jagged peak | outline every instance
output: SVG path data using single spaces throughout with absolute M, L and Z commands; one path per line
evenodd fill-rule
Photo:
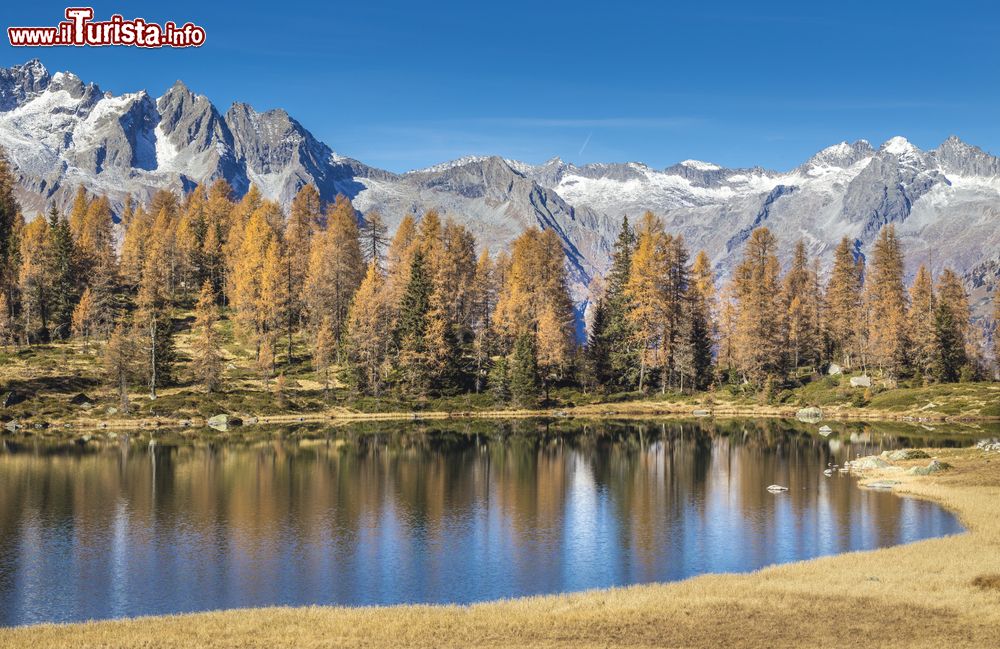
M 182 80 L 178 79 L 171 86 L 164 94 L 161 98 L 171 97 L 179 95 L 186 97 L 193 98 L 200 97 L 190 89 Z
M 254 109 L 254 107 L 247 103 L 243 102 L 235 101 L 230 106 L 226 114 L 227 116 L 234 115 L 242 115 L 252 119 L 257 117 L 260 113 Z
M 969 176 L 993 177 L 1000 174 L 1000 159 L 979 147 L 965 142 L 956 136 L 952 134 L 930 153 L 946 172 L 963 176 Z
M 280 120 L 286 122 L 292 127 L 301 130 L 305 129 L 282 108 L 275 108 L 264 111 L 260 111 L 249 104 L 242 102 L 234 102 L 227 112 L 227 118 L 236 115 L 241 115 L 245 118 L 253 121 L 262 123 L 266 122 L 271 123 L 275 120 Z
M 982 151 L 982 148 L 970 144 L 961 139 L 953 133 L 940 144 L 937 150 L 948 148 L 966 151 Z
M 45 91 L 51 83 L 51 78 L 45 66 L 37 59 L 32 59 L 23 64 L 15 65 L 8 68 L 0 68 L 0 111 L 5 111 L 13 108 Z
M 899 156 L 907 155 L 921 152 L 919 148 L 914 145 L 906 138 L 902 136 L 894 136 L 883 143 L 880 148 L 880 151 Z
M 811 157 L 803 167 L 807 168 L 834 167 L 841 167 L 845 168 L 870 157 L 875 153 L 868 140 L 861 139 L 851 143 L 845 141 L 826 147 Z
M 6 68 L 6 72 L 13 73 L 30 74 L 39 77 L 49 76 L 49 73 L 45 65 L 37 58 L 32 58 L 22 64 L 16 64 Z
M 437 173 L 454 168 L 476 163 L 480 163 L 488 159 L 490 156 L 472 155 L 468 155 L 424 168 L 413 170 L 407 173 Z
M 717 171 L 721 169 L 720 166 L 713 163 L 692 159 L 686 159 L 678 164 L 699 171 Z
M 190 105 L 198 106 L 199 110 L 207 107 L 213 114 L 218 112 L 207 96 L 193 92 L 182 80 L 177 80 L 165 93 L 156 100 L 156 104 L 162 111 L 168 106 L 173 106 L 176 108 L 186 107 Z

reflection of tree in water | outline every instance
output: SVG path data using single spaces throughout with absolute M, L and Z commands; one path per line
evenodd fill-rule
M 169 566 L 155 575 L 158 589 L 214 606 L 249 602 L 213 600 L 213 584 L 226 584 L 226 592 L 268 595 L 276 582 L 317 601 L 355 602 L 360 597 L 377 598 L 394 584 L 420 583 L 434 593 L 459 588 L 449 574 L 487 574 L 536 589 L 563 588 L 558 576 L 592 569 L 620 583 L 685 576 L 692 566 L 727 567 L 729 558 L 748 556 L 767 562 L 788 538 L 816 545 L 820 529 L 831 529 L 843 548 L 859 546 L 861 529 L 881 543 L 897 539 L 904 500 L 856 489 L 847 478 L 825 479 L 821 468 L 861 451 L 926 443 L 912 428 L 834 422 L 835 436 L 824 440 L 811 425 L 779 420 L 736 421 L 702 419 L 656 421 L 376 422 L 363 425 L 243 431 L 238 441 L 160 436 L 154 444 L 136 434 L 129 442 L 80 445 L 6 439 L 0 454 L 0 608 L 18 587 L 17 569 L 37 547 L 57 576 L 88 590 L 82 602 L 111 597 L 125 565 L 135 556 L 139 570 Z M 594 554 L 597 562 L 582 570 L 567 548 Z M 775 481 L 791 491 L 777 499 L 762 488 Z M 808 552 L 806 545 L 784 551 Z M 357 589 L 374 582 L 370 592 Z

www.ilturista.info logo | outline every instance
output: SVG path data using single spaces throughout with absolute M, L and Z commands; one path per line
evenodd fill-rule
M 94 11 L 89 7 L 70 7 L 65 9 L 66 20 L 53 27 L 7 27 L 10 45 L 20 47 L 83 46 L 133 46 L 149 48 L 172 47 L 199 47 L 205 42 L 206 34 L 203 28 L 190 22 L 180 26 L 170 20 L 162 25 L 139 18 L 127 20 L 117 13 L 106 21 L 93 21 Z

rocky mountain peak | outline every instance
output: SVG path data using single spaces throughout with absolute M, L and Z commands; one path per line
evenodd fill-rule
M 690 159 L 686 159 L 678 164 L 699 171 L 715 171 L 721 169 L 720 166 L 713 163 Z
M 37 60 L 0 71 L 0 140 L 19 176 L 18 197 L 28 215 L 54 204 L 65 208 L 78 184 L 108 197 L 117 210 L 127 194 L 145 202 L 158 189 L 184 190 L 225 177 L 239 197 L 254 183 L 266 197 L 288 206 L 302 185 L 315 184 L 324 202 L 345 193 L 362 213 L 377 208 L 392 226 L 407 213 L 421 214 L 432 208 L 468 226 L 482 245 L 497 253 L 532 225 L 557 231 L 570 265 L 574 295 L 584 301 L 590 277 L 605 270 L 623 213 L 636 218 L 648 209 L 661 216 L 668 231 L 684 235 L 692 251 L 706 249 L 722 278 L 733 266 L 752 227 L 764 224 L 783 234 L 780 255 L 787 260 L 797 236 L 806 238 L 817 255 L 833 249 L 842 236 L 850 236 L 864 255 L 883 223 L 895 222 L 905 245 L 917 250 L 936 245 L 935 259 L 964 273 L 1000 247 L 996 218 L 1000 195 L 1000 159 L 951 136 L 933 151 L 923 152 L 902 137 L 891 138 L 875 150 L 868 141 L 841 142 L 820 151 L 803 166 L 784 173 L 755 167 L 734 169 L 690 159 L 661 170 L 636 162 L 574 165 L 556 157 L 536 166 L 495 156 L 476 155 L 405 174 L 392 174 L 337 155 L 282 109 L 259 112 L 245 103 L 234 103 L 223 116 L 208 99 L 178 81 L 154 102 L 145 92 L 113 96 L 65 71 L 50 75 Z
M 921 154 L 921 150 L 910 142 L 904 136 L 894 136 L 883 143 L 880 147 L 879 151 L 885 153 L 901 158 Z
M 994 177 L 1000 175 L 1000 159 L 985 152 L 981 148 L 968 144 L 953 134 L 939 145 L 932 153 L 944 171 L 960 176 Z
M 104 97 L 104 93 L 96 83 L 84 83 L 79 77 L 72 73 L 68 72 L 58 72 L 51 76 L 51 80 L 46 90 L 53 92 L 64 91 L 72 98 L 78 100 L 82 100 L 80 105 L 86 105 L 94 103 Z
M 8 111 L 35 97 L 46 89 L 52 80 L 47 69 L 38 59 L 33 59 L 25 63 L 7 68 L 0 68 L 0 111 Z
M 834 167 L 847 168 L 866 158 L 871 157 L 875 152 L 868 140 L 861 139 L 851 143 L 844 141 L 826 148 L 816 154 L 806 163 L 805 167 Z

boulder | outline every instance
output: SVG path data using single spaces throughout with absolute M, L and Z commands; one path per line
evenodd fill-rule
M 912 467 L 907 473 L 910 475 L 928 475 L 942 471 L 951 468 L 949 464 L 940 461 L 934 458 L 927 467 Z
M 226 414 L 219 414 L 208 419 L 206 423 L 211 428 L 224 432 L 230 428 L 239 426 L 243 423 L 240 418 Z
M 711 415 L 710 411 L 702 409 L 697 409 L 692 412 L 693 416 L 700 417 L 707 417 Z
M 83 393 L 78 393 L 70 399 L 70 404 L 78 406 L 89 407 L 93 405 L 93 401 L 90 397 Z
M 769 486 L 768 485 L 767 490 L 772 493 L 779 493 L 788 491 L 788 487 L 773 484 Z
M 835 363 L 831 363 L 828 368 L 827 373 L 829 375 L 841 375 L 843 371 L 840 365 Z
M 984 439 L 977 442 L 976 447 L 978 449 L 985 452 L 1000 452 L 1000 439 Z
M 809 423 L 818 423 L 822 418 L 822 412 L 820 408 L 816 407 L 806 407 L 797 411 L 796 418 L 801 421 Z
M 851 462 L 850 465 L 853 470 L 865 470 L 880 469 L 890 467 L 890 463 L 877 456 L 868 456 Z
M 113 407 L 108 407 L 106 410 L 106 414 L 111 415 L 117 414 L 118 412 L 118 408 L 111 406 Z
M 22 425 L 16 420 L 11 420 L 5 424 L 5 429 L 8 431 L 13 433 L 22 428 Z
M 902 449 L 898 450 L 885 452 L 881 455 L 890 461 L 902 461 L 918 459 L 925 459 L 931 457 L 925 452 L 918 449 Z
M 820 435 L 826 437 L 832 434 L 833 430 L 829 426 L 825 425 L 820 427 L 818 431 Z
M 851 387 L 861 387 L 868 388 L 872 385 L 870 376 L 857 376 L 850 378 L 850 383 Z

